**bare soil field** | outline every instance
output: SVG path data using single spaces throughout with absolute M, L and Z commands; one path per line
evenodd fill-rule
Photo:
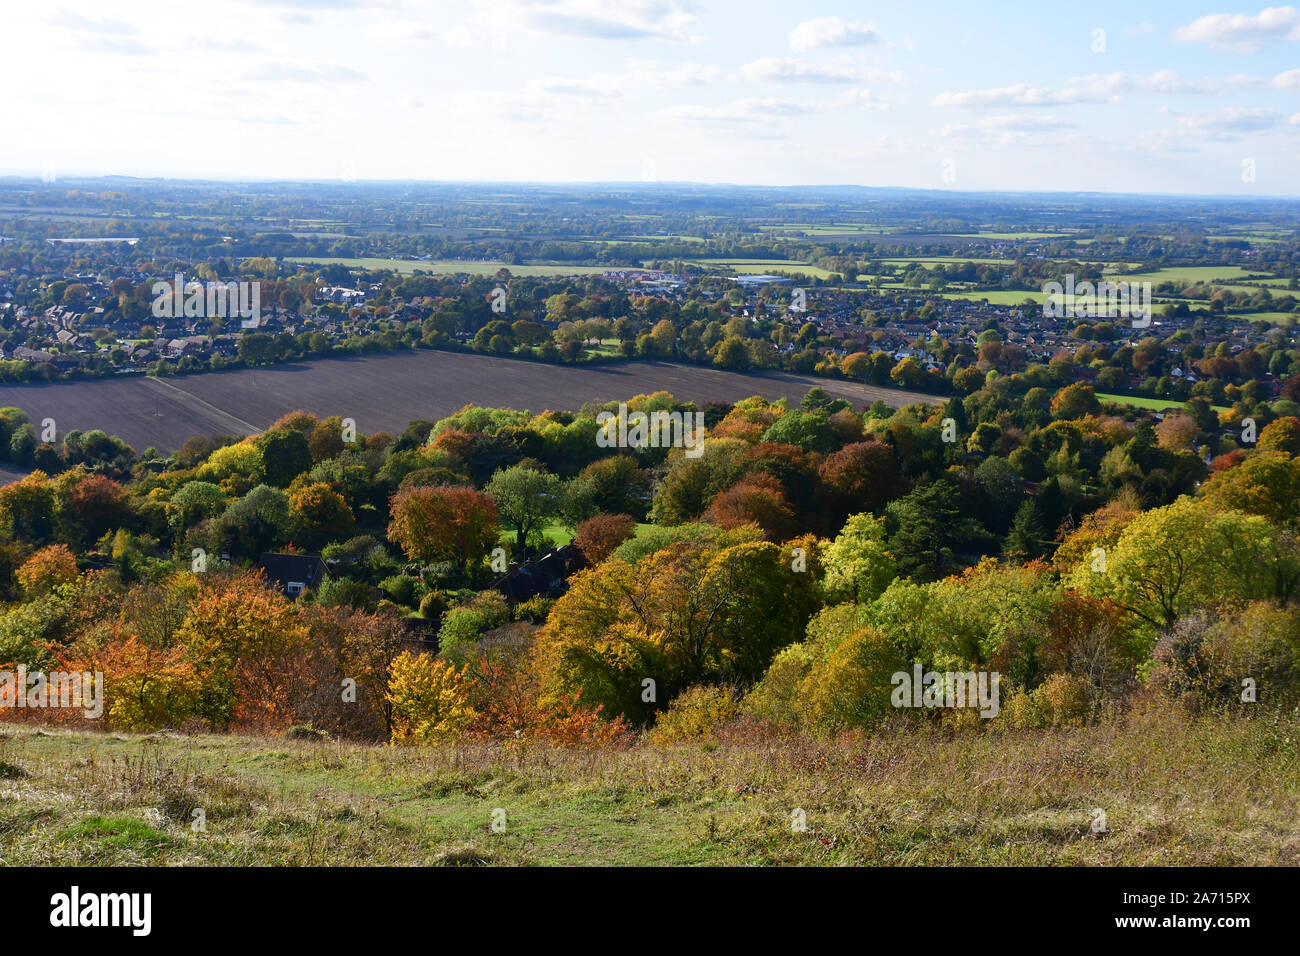
M 141 377 L 0 386 L 0 405 L 21 407 L 35 424 L 53 417 L 60 437 L 69 430 L 99 428 L 120 437 L 138 451 L 150 446 L 169 453 L 193 435 L 248 434 L 264 429 L 285 413 L 301 409 L 323 416 L 336 415 L 354 418 L 361 433 L 400 432 L 411 420 L 442 418 L 468 404 L 517 408 L 538 412 L 548 409 L 575 410 L 587 402 L 623 399 L 664 389 L 682 401 L 734 401 L 758 394 L 773 401 L 784 397 L 796 402 L 814 385 L 863 407 L 879 399 L 894 407 L 943 399 L 927 394 L 781 372 L 743 374 L 703 367 L 655 362 L 623 362 L 589 366 L 561 366 L 462 353 L 422 351 L 408 353 L 325 359 L 252 370 L 244 369 L 163 379 Z

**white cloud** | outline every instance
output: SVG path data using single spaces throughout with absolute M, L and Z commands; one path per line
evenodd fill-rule
M 1254 51 L 1263 42 L 1283 39 L 1300 40 L 1300 12 L 1293 6 L 1267 7 L 1257 15 L 1217 13 L 1204 16 L 1174 31 L 1173 36 L 1174 41 L 1203 43 L 1244 52 Z
M 1300 90 L 1300 69 L 1292 69 L 1278 74 L 1270 81 L 1270 85 L 1277 89 L 1291 91 L 1295 91 Z
M 1275 126 L 1280 116 L 1275 110 L 1262 108 L 1229 107 L 1214 112 L 1195 115 L 1180 116 L 1177 120 L 1178 129 L 1187 134 L 1216 139 L 1235 139 L 1239 134 L 1263 131 Z
M 691 105 L 675 107 L 662 111 L 662 115 L 696 124 L 718 126 L 755 128 L 775 125 L 784 120 L 803 116 L 818 109 L 817 105 L 776 98 L 746 98 L 717 106 Z
M 1045 106 L 1066 105 L 1083 102 L 1101 102 L 1113 94 L 1113 90 L 1107 91 L 1103 88 L 1106 84 L 1096 82 L 1056 91 L 1024 83 L 998 88 L 978 90 L 944 92 L 933 98 L 932 105 L 937 107 L 958 108 L 993 108 L 1011 106 Z
M 814 63 L 803 59 L 793 58 L 765 57 L 744 64 L 739 71 L 742 78 L 751 82 L 800 82 L 835 83 L 854 82 L 856 71 L 843 65 Z
M 246 72 L 241 78 L 246 81 L 271 83 L 298 82 L 314 84 L 325 83 L 342 83 L 363 82 L 369 80 L 368 76 L 350 67 L 338 64 L 291 64 L 275 62 L 262 64 Z
M 106 35 L 125 36 L 134 36 L 139 33 L 135 27 L 122 21 L 103 19 L 88 18 L 67 10 L 60 10 L 59 14 L 50 21 L 53 25 L 62 29 Z
M 942 127 L 939 131 L 941 138 L 967 140 L 992 146 L 1009 147 L 1037 147 L 1062 143 L 1068 135 L 1064 131 L 1075 128 L 1076 124 L 1052 117 L 1040 115 L 1012 114 L 986 117 L 973 124 L 955 124 Z
M 840 17 L 826 17 L 804 21 L 794 28 L 789 35 L 789 46 L 796 52 L 805 52 L 826 47 L 842 47 L 868 45 L 880 42 L 880 34 L 872 24 L 847 21 Z
M 868 110 L 889 110 L 889 104 L 871 90 L 867 88 L 854 88 L 835 98 L 830 105 L 834 108 Z
M 684 41 L 695 39 L 692 32 L 696 19 L 694 4 L 686 0 L 477 0 L 497 29 L 512 30 L 521 28 L 535 32 L 593 39 L 618 40 L 654 39 Z
M 933 106 L 951 108 L 994 108 L 1014 106 L 1053 106 L 1092 103 L 1111 103 L 1119 101 L 1121 93 L 1134 90 L 1165 95 L 1176 94 L 1209 94 L 1217 91 L 1218 85 L 1208 80 L 1190 80 L 1171 70 L 1161 70 L 1147 76 L 1133 75 L 1122 72 L 1071 77 L 1059 91 L 1024 83 L 998 88 L 962 91 L 950 91 L 939 94 L 932 101 Z

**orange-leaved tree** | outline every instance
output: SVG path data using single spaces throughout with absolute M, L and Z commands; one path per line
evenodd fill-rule
M 426 561 L 454 561 L 464 567 L 485 556 L 498 539 L 500 531 L 496 505 L 491 497 L 468 486 L 428 487 L 414 486 L 403 489 L 394 496 L 390 507 L 391 521 L 388 531 L 390 539 L 399 544 L 410 558 Z

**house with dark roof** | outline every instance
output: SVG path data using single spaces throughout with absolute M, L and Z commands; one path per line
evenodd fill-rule
M 328 567 L 320 555 L 287 554 L 283 553 L 263 553 L 259 559 L 258 565 L 268 582 L 275 582 L 283 594 L 294 599 L 305 590 L 314 590 L 324 580 L 331 576 Z
M 579 547 L 569 544 L 552 550 L 539 558 L 510 568 L 505 575 L 493 582 L 491 586 L 513 603 L 526 601 L 535 596 L 560 597 L 567 589 L 567 578 L 572 574 L 586 567 L 586 559 Z

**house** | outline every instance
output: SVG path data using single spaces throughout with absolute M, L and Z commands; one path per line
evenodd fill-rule
M 577 546 L 570 544 L 554 549 L 536 560 L 514 567 L 490 585 L 513 603 L 525 601 L 535 596 L 559 597 L 567 588 L 567 577 L 586 566 L 585 556 Z
M 320 555 L 311 555 L 276 553 L 263 553 L 259 559 L 258 566 L 266 578 L 268 583 L 274 581 L 285 595 L 292 598 L 297 596 L 305 590 L 314 589 L 324 580 L 331 576 L 327 566 Z

